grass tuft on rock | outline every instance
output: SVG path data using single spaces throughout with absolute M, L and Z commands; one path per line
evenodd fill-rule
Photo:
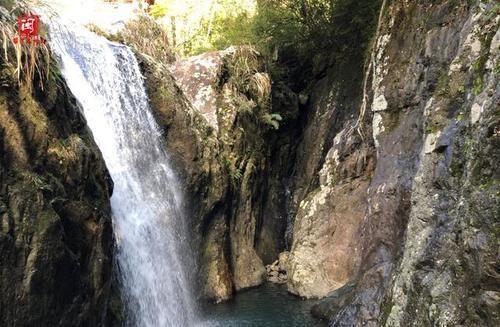
M 117 34 L 111 34 L 92 24 L 87 25 L 88 28 L 95 33 L 104 37 L 112 41 L 122 43 L 131 47 L 138 52 L 149 56 L 153 58 L 157 61 L 164 64 L 169 64 L 175 60 L 175 56 L 171 49 L 167 33 L 164 28 L 152 18 L 144 15 L 126 23 L 124 27 Z
M 46 44 L 18 43 L 13 42 L 14 38 L 17 34 L 16 17 L 24 13 L 33 12 L 29 1 L 19 0 L 11 3 L 5 7 L 0 7 L 0 25 L 2 48 L 2 84 L 11 78 L 15 79 L 20 85 L 24 85 L 30 92 L 35 83 L 39 83 L 40 88 L 43 90 L 45 83 L 51 75 L 51 69 L 54 65 L 52 61 L 50 49 Z M 11 8 L 10 12 L 5 8 Z M 42 30 L 42 37 L 44 33 Z

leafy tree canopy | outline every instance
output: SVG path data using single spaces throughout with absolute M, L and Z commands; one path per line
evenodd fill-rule
M 157 0 L 150 13 L 159 19 L 168 31 L 171 42 L 176 52 L 182 56 L 192 55 L 211 50 L 223 49 L 231 45 L 252 44 L 272 62 L 278 62 L 276 72 L 291 80 L 300 78 L 294 75 L 298 72 L 303 76 L 311 76 L 322 67 L 327 60 L 340 62 L 346 58 L 358 57 L 361 62 L 372 36 L 381 0 L 207 0 Z

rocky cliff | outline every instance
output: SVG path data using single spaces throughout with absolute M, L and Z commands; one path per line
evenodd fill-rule
M 175 149 L 190 185 L 200 219 L 203 281 L 206 295 L 216 300 L 228 299 L 232 291 L 262 283 L 262 266 L 276 260 L 280 251 L 291 250 L 286 267 L 289 291 L 303 297 L 326 298 L 314 309 L 314 313 L 330 320 L 334 326 L 372 325 L 404 326 L 409 325 L 498 325 L 498 194 L 499 116 L 498 57 L 499 53 L 498 6 L 492 1 L 470 2 L 444 1 L 383 1 L 369 54 L 356 53 L 340 62 L 332 60 L 300 94 L 295 94 L 281 83 L 273 83 L 267 114 L 278 113 L 282 121 L 268 121 L 269 125 L 278 124 L 279 129 L 269 128 L 258 119 L 258 102 L 243 84 L 232 84 L 229 80 L 239 73 L 234 68 L 232 52 L 213 53 L 175 63 L 171 68 L 176 86 L 171 89 L 186 96 L 183 111 L 163 110 L 166 100 L 157 103 L 171 148 Z M 189 118 L 180 125 L 176 123 L 180 116 Z M 249 100 L 257 104 L 248 111 Z M 265 73 L 261 68 L 250 75 Z M 182 134 L 185 141 L 174 141 Z
M 161 62 L 137 51 L 156 118 L 164 132 L 167 148 L 184 183 L 195 245 L 199 250 L 199 273 L 202 295 L 217 302 L 229 299 L 235 291 L 259 285 L 266 280 L 266 271 L 280 274 L 279 282 L 285 281 L 290 292 L 302 297 L 322 299 L 312 312 L 338 326 L 495 326 L 499 324 L 499 281 L 498 250 L 500 118 L 499 59 L 499 6 L 493 1 L 422 1 L 384 0 L 381 4 L 369 51 L 355 51 L 343 58 L 326 56 L 320 68 L 302 82 L 271 81 L 263 58 L 251 47 L 235 47 L 182 60 Z M 101 158 L 75 102 L 61 80 L 30 89 L 17 86 L 12 66 L 4 60 L 0 101 L 0 143 L 2 147 L 0 162 L 0 250 L 1 315 L 9 325 L 111 324 L 117 317 L 107 314 L 111 289 L 112 236 L 109 215 L 109 198 L 112 186 Z
M 359 234 L 361 263 L 358 272 L 350 277 L 351 281 L 317 306 L 315 312 L 331 320 L 333 326 L 458 326 L 492 326 L 498 324 L 499 286 L 498 250 L 499 184 L 498 156 L 500 152 L 498 131 L 500 119 L 499 110 L 499 7 L 493 2 L 463 2 L 449 1 L 409 3 L 402 1 L 385 1 L 381 13 L 365 91 L 367 106 L 357 125 L 365 136 L 364 144 L 376 152 L 374 169 L 366 193 L 366 210 L 362 215 Z
M 275 130 L 283 118 L 279 114 L 271 112 L 270 79 L 264 71 L 262 58 L 251 47 L 236 47 L 220 52 L 214 52 L 176 62 L 169 66 L 156 62 L 152 58 L 140 55 L 152 106 L 165 133 L 167 147 L 184 179 L 187 193 L 192 200 L 187 209 L 192 213 L 195 235 L 199 232 L 201 282 L 204 296 L 217 301 L 228 299 L 233 291 L 259 285 L 265 280 L 264 264 L 272 262 L 284 247 L 283 236 L 286 225 L 286 210 L 279 201 L 284 193 L 282 182 L 269 176 L 282 174 L 277 165 L 284 167 L 288 164 L 281 154 L 290 150 L 285 143 L 281 150 L 271 155 L 271 148 L 265 141 Z M 271 157 L 275 158 L 275 169 L 270 171 Z M 269 185 L 276 180 L 277 185 Z M 296 99 L 292 106 L 297 107 Z M 269 218 L 263 219 L 264 214 Z
M 91 136 L 76 101 L 60 78 L 54 62 L 37 48 L 29 45 L 17 46 L 17 53 L 10 43 L 7 25 L 13 24 L 11 15 L 1 7 L 5 52 L 1 55 L 0 90 L 0 314 L 0 326 L 98 326 L 113 323 L 117 318 L 107 312 L 114 304 L 119 315 L 120 302 L 112 303 L 113 239 L 109 200 L 112 190 L 112 184 L 100 153 Z M 22 61 L 16 61 L 16 52 Z

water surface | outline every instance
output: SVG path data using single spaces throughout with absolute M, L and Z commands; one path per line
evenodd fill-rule
M 203 307 L 203 317 L 210 322 L 212 326 L 231 327 L 297 327 L 307 327 L 311 326 L 326 327 L 327 323 L 311 316 L 310 310 L 315 301 L 313 300 L 303 300 L 298 297 L 289 294 L 284 286 L 272 284 L 267 284 L 261 287 L 241 292 L 236 295 L 234 299 L 220 304 L 208 304 Z

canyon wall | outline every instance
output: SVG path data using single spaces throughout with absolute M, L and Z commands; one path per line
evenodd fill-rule
M 168 151 L 183 182 L 195 248 L 199 249 L 199 267 L 193 268 L 200 277 L 200 295 L 217 302 L 229 299 L 235 291 L 262 284 L 266 279 L 265 265 L 273 263 L 282 251 L 289 251 L 286 269 L 288 291 L 301 297 L 322 299 L 312 312 L 330 321 L 332 326 L 498 326 L 499 281 L 498 250 L 500 118 L 499 59 L 499 6 L 493 1 L 386 1 L 382 3 L 370 51 L 340 58 L 326 58 L 304 89 L 292 91 L 284 81 L 270 81 L 264 59 L 250 47 L 236 47 L 163 64 L 137 51 L 155 117 L 163 130 Z M 111 325 L 119 322 L 120 305 L 112 284 L 113 243 L 109 203 L 112 185 L 101 157 L 75 101 L 56 73 L 43 89 L 19 87 L 9 63 L 3 62 L 0 93 L 0 182 L 0 292 L 0 314 L 8 325 Z
M 382 9 L 370 72 L 369 99 L 364 121 L 369 121 L 364 132 L 373 142 L 376 153 L 376 163 L 367 192 L 367 208 L 361 224 L 361 264 L 359 270 L 344 287 L 334 292 L 315 309 L 315 313 L 331 320 L 333 326 L 432 326 L 492 326 L 498 324 L 499 282 L 498 263 L 499 171 L 497 162 L 500 152 L 498 131 L 500 122 L 499 101 L 499 7 L 493 2 L 464 2 L 450 1 L 409 3 L 404 1 L 386 1 Z
M 175 62 L 169 66 L 159 63 L 148 57 L 140 55 L 152 106 L 165 133 L 166 145 L 184 182 L 188 198 L 187 209 L 192 215 L 193 234 L 200 250 L 200 272 L 203 295 L 215 301 L 227 300 L 234 291 L 259 285 L 266 279 L 264 265 L 273 261 L 283 247 L 283 236 L 286 225 L 286 210 L 280 200 L 284 191 L 280 181 L 275 185 L 268 186 L 275 180 L 267 177 L 271 174 L 280 175 L 279 167 L 289 164 L 281 154 L 290 151 L 286 144 L 273 154 L 265 141 L 268 136 L 273 134 L 282 117 L 273 116 L 270 110 L 271 106 L 270 79 L 264 71 L 262 58 L 251 47 L 234 47 L 224 51 L 209 53 Z M 268 168 L 273 164 L 269 157 L 274 157 L 275 170 Z M 297 106 L 297 100 L 292 97 L 291 104 Z
M 9 49 L 7 58 L 2 55 L 0 78 L 0 315 L 0 326 L 95 326 L 119 324 L 121 305 L 112 282 L 114 241 L 109 200 L 113 187 L 103 160 L 76 102 L 56 70 L 41 83 L 36 74 L 31 89 L 28 84 L 18 83 L 15 71 L 15 59 Z M 42 71 L 49 64 L 55 69 L 54 62 L 39 62 Z
M 183 123 L 180 133 L 190 140 L 190 149 L 179 148 L 177 153 L 198 203 L 194 205 L 201 220 L 202 265 L 206 295 L 218 301 L 229 298 L 232 291 L 262 283 L 262 266 L 276 260 L 280 251 L 291 251 L 287 267 L 289 291 L 303 297 L 324 298 L 315 308 L 314 313 L 332 321 L 334 326 L 373 325 L 495 325 L 498 320 L 498 276 L 497 257 L 499 121 L 498 54 L 498 6 L 491 2 L 423 1 L 416 3 L 401 1 L 383 1 L 371 53 L 350 56 L 341 62 L 328 62 L 307 88 L 296 95 L 281 82 L 274 82 L 270 96 L 270 112 L 280 114 L 279 129 L 266 128 L 246 118 L 243 103 L 227 107 L 224 102 L 242 96 L 252 100 L 241 88 L 238 93 L 229 93 L 227 81 L 235 72 L 228 69 L 230 54 L 226 52 L 207 54 L 173 65 L 175 92 L 186 94 L 184 111 L 195 118 L 196 124 Z M 175 145 L 178 112 L 164 123 L 168 142 Z

